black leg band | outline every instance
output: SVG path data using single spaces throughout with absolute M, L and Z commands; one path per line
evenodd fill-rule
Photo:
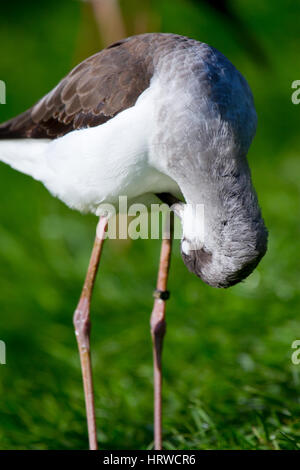
M 164 291 L 157 289 L 155 289 L 153 293 L 153 297 L 157 299 L 166 300 L 168 300 L 170 296 L 170 292 L 168 290 Z

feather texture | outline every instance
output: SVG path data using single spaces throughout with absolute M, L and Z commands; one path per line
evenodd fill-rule
M 85 60 L 73 69 L 58 85 L 31 108 L 0 126 L 0 139 L 31 138 L 56 138 L 64 135 L 73 130 L 101 125 L 122 111 L 133 106 L 140 95 L 148 87 L 154 72 L 154 65 L 161 52 L 165 53 L 178 47 L 189 47 L 195 44 L 195 41 L 181 36 L 168 34 L 144 34 L 125 39 L 114 44 Z

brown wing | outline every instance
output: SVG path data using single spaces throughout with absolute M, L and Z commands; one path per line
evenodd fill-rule
M 138 97 L 148 86 L 153 73 L 153 60 L 151 52 L 161 35 L 155 34 L 149 34 L 132 37 L 113 44 L 109 47 L 83 61 L 68 74 L 58 85 L 31 108 L 18 116 L 0 125 L 0 139 L 15 138 L 56 138 L 76 129 L 95 126 L 106 122 L 121 111 L 134 105 Z

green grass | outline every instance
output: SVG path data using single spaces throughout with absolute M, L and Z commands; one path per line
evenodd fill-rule
M 233 38 L 231 29 L 208 9 L 199 10 L 178 0 L 155 5 L 163 14 L 162 29 L 191 35 L 215 45 L 231 59 L 248 78 L 254 93 L 259 119 L 258 133 L 249 155 L 254 181 L 270 234 L 268 254 L 247 281 L 226 291 L 209 288 L 187 271 L 180 257 L 178 242 L 174 246 L 170 280 L 171 298 L 167 306 L 168 326 L 163 357 L 164 373 L 164 442 L 167 449 L 300 449 L 300 367 L 291 363 L 291 343 L 300 337 L 299 315 L 300 293 L 299 259 L 300 245 L 299 203 L 300 199 L 299 118 L 300 108 L 291 104 L 291 82 L 299 77 L 297 71 L 299 43 L 296 6 L 289 10 L 284 2 L 235 2 L 237 10 L 257 36 L 271 63 L 266 70 L 255 64 Z M 71 211 L 49 195 L 42 185 L 0 164 L 0 295 L 1 323 L 0 338 L 7 344 L 7 365 L 0 365 L 0 449 L 85 449 L 87 445 L 84 405 L 76 341 L 73 334 L 72 315 L 78 299 L 93 239 L 96 220 Z M 105 247 L 92 306 L 92 341 L 98 428 L 101 449 L 142 449 L 152 447 L 152 361 L 149 323 L 160 245 L 159 241 L 139 241 L 132 242 L 107 241 Z M 26 11 L 21 1 L 17 8 L 4 4 L 1 16 L 11 23 L 1 25 L 0 42 L 6 45 L 1 62 L 1 76 L 8 84 L 8 105 L 0 107 L 1 121 L 21 111 L 54 85 L 68 70 L 74 62 L 76 40 L 71 33 L 77 30 L 80 19 L 78 2 L 61 1 L 39 8 L 37 2 L 27 2 Z

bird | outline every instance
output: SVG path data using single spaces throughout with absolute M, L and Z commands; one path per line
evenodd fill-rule
M 153 343 L 154 373 L 154 449 L 162 450 L 162 350 L 166 324 L 165 317 L 166 301 L 169 295 L 167 285 L 172 246 L 174 214 L 179 217 L 182 228 L 180 251 L 186 267 L 208 285 L 218 288 L 227 288 L 245 279 L 255 268 L 266 252 L 268 235 L 251 177 L 247 154 L 256 131 L 257 119 L 253 96 L 247 81 L 232 63 L 219 51 L 206 43 L 173 33 L 148 33 L 134 36 L 118 41 L 83 61 L 61 80 L 56 87 L 25 112 L 0 125 L 0 161 L 38 180 L 56 197 L 63 201 L 66 205 L 83 213 L 91 213 L 99 217 L 94 245 L 81 295 L 73 319 L 79 349 L 84 389 L 90 450 L 98 449 L 90 352 L 90 302 L 107 228 L 111 215 L 103 206 L 109 204 L 117 208 L 119 195 L 127 197 L 129 201 L 159 201 L 168 205 L 172 215 L 163 235 L 157 282 L 150 323 Z M 200 215 L 199 206 L 205 209 Z

